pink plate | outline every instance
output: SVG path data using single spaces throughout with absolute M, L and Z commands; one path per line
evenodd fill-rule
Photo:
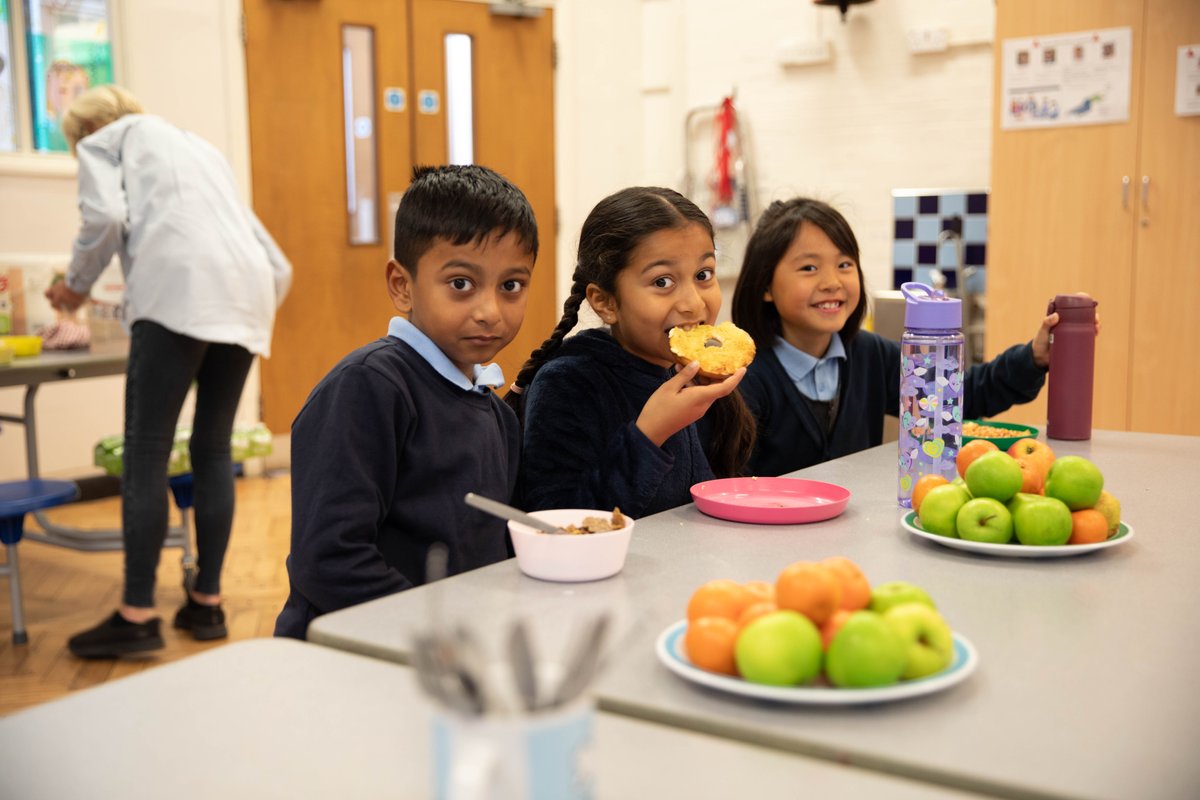
M 707 515 L 734 521 L 767 524 L 786 524 L 815 522 L 836 517 L 843 512 L 850 498 L 849 489 L 833 484 L 819 481 L 779 477 L 748 477 L 713 480 L 699 483 L 691 487 L 691 493 L 698 509 Z

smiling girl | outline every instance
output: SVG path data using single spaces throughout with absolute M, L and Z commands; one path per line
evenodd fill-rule
M 845 218 L 828 204 L 804 197 L 774 202 L 763 214 L 747 246 L 732 305 L 733 322 L 753 336 L 759 352 L 740 388 L 758 423 L 757 445 L 747 468 L 751 474 L 775 476 L 872 447 L 883 442 L 883 416 L 899 414 L 900 344 L 860 329 L 867 308 L 857 241 Z M 988 417 L 1035 398 L 1044 382 L 1049 362 L 1049 335 L 1059 316 L 1053 313 L 1045 318 L 1031 343 L 1012 346 L 990 362 L 969 368 L 964 380 L 964 418 Z
M 743 368 L 722 382 L 702 385 L 695 381 L 699 366 L 694 362 L 676 372 L 667 337 L 670 328 L 714 323 L 721 304 L 711 223 L 701 210 L 676 191 L 635 186 L 603 199 L 583 223 L 572 289 L 554 333 L 529 357 L 506 400 L 525 417 L 521 475 L 525 502 L 531 509 L 559 507 L 608 508 L 618 506 L 634 518 L 690 502 L 689 488 L 698 481 L 737 474 L 752 450 L 753 420 L 740 397 L 733 392 L 745 373 Z M 566 337 L 576 324 L 584 299 L 607 326 Z M 712 432 L 707 453 L 695 424 L 707 411 Z

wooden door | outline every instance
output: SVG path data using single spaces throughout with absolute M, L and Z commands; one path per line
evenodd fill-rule
M 388 321 L 395 312 L 385 292 L 384 271 L 388 260 L 395 203 L 410 181 L 413 165 L 447 164 L 444 33 L 470 34 L 474 53 L 474 162 L 497 169 L 527 192 L 537 215 L 541 244 L 525 323 L 519 336 L 498 359 L 510 380 L 523 360 L 554 326 L 555 252 L 552 26 L 551 11 L 534 20 L 492 15 L 487 4 L 441 0 L 244 0 L 254 206 L 296 268 L 294 286 L 276 321 L 272 358 L 263 363 L 263 419 L 277 434 L 287 431 L 309 392 L 338 360 L 354 349 L 386 334 Z M 348 200 L 347 140 L 359 135 L 358 125 L 347 132 L 343 80 L 343 31 L 347 25 L 372 31 L 373 70 L 376 242 L 354 243 Z M 438 92 L 434 103 L 421 104 L 422 90 Z
M 1133 281 L 1135 194 L 1131 187 L 1127 204 L 1122 202 L 1123 179 L 1135 180 L 1141 91 L 1143 0 L 1007 0 L 996 5 L 993 132 L 989 213 L 986 355 L 990 358 L 1014 343 L 1028 341 L 1037 329 L 1049 299 L 1061 292 L 1086 291 L 1098 300 L 1103 329 L 1097 341 L 1093 427 L 1128 429 Z M 1134 45 L 1129 122 L 1036 130 L 1004 131 L 1000 127 L 1003 39 L 1115 27 L 1132 27 Z M 1045 419 L 1045 391 L 1034 404 L 1014 409 L 1003 416 L 1033 423 Z
M 540 17 L 527 18 L 493 14 L 488 5 L 452 0 L 413 0 L 412 39 L 421 44 L 414 48 L 413 73 L 416 96 L 432 90 L 440 99 L 437 113 L 417 112 L 414 120 L 416 164 L 448 163 L 445 36 L 465 33 L 471 40 L 474 129 L 474 162 L 495 169 L 521 188 L 531 202 L 538 222 L 540 246 L 524 323 L 515 340 L 496 357 L 510 383 L 529 354 L 549 335 L 560 317 L 555 302 L 555 241 L 557 225 L 555 200 L 552 10 L 546 8 Z
M 385 334 L 392 307 L 385 290 L 384 271 L 388 258 L 387 194 L 404 190 L 412 168 L 410 116 L 407 111 L 386 112 L 377 101 L 375 116 L 379 240 L 372 244 L 350 244 L 347 187 L 347 160 L 343 81 L 343 25 L 368 27 L 373 33 L 375 96 L 388 86 L 406 87 L 409 81 L 408 22 L 405 4 L 388 0 L 322 0 L 318 2 L 288 2 L 284 0 L 244 0 L 244 18 L 254 207 L 294 266 L 293 287 L 277 318 L 271 356 L 262 365 L 263 419 L 276 434 L 286 432 L 311 389 L 338 360 L 352 350 Z
M 1133 292 L 1133 334 L 1130 373 L 1130 417 L 1132 430 L 1200 435 L 1200 367 L 1196 360 L 1196 343 L 1200 341 L 1200 117 L 1174 114 L 1177 47 L 1200 43 L 1200 4 L 1191 0 L 1147 0 L 1142 89 L 1142 123 L 1139 154 L 1135 274 Z M 1143 176 L 1148 179 L 1144 203 L 1141 191 Z

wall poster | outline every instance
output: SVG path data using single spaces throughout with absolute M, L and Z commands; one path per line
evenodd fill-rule
M 1126 27 L 1037 37 L 1007 39 L 1003 41 L 1002 66 L 1001 129 L 1008 130 L 1100 124 L 1123 122 L 1129 119 L 1132 58 L 1132 30 Z
M 13 79 L 12 49 L 10 35 L 10 17 L 7 0 L 0 0 L 0 151 L 7 152 L 16 150 L 16 112 Z

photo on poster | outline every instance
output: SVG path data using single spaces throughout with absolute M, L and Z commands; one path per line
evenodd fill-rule
M 42 152 L 67 152 L 68 147 L 60 127 L 62 115 L 76 97 L 90 87 L 113 83 L 113 73 L 108 0 L 78 0 L 69 4 L 57 0 L 25 0 L 34 150 Z

